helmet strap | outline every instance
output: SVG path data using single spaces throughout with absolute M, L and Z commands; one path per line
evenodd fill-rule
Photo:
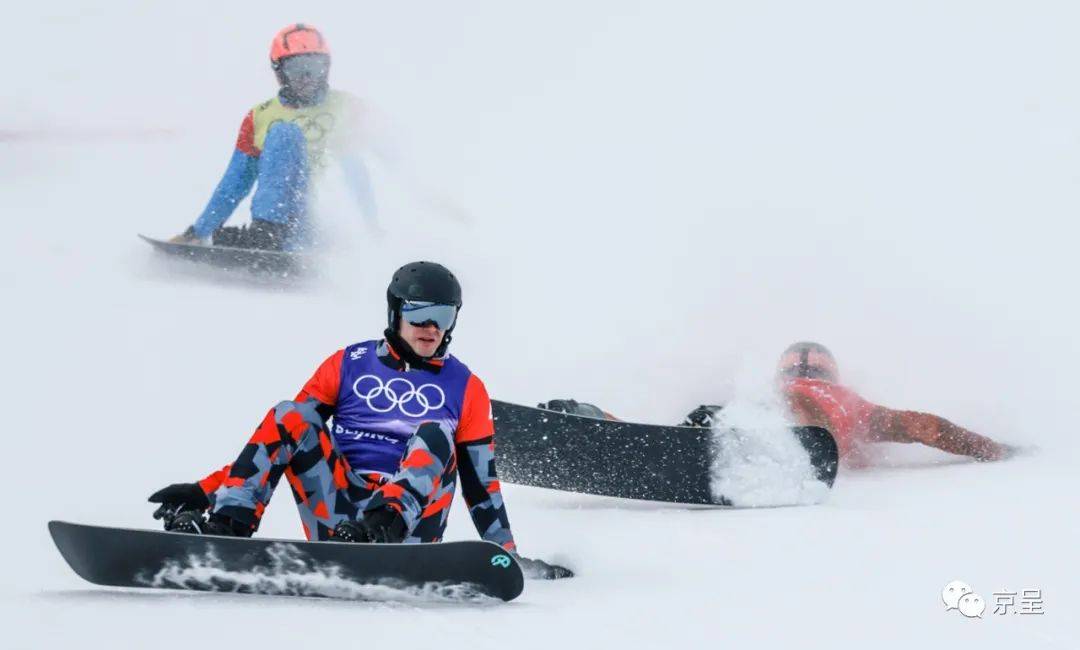
M 431 362 L 440 357 L 445 353 L 445 347 L 449 344 L 446 337 L 443 342 L 432 357 L 420 357 L 407 343 L 394 328 L 387 328 L 384 332 L 384 337 L 390 346 L 404 362 L 413 367 L 438 372 L 443 366 Z
M 443 339 L 440 345 L 436 350 L 434 354 L 434 357 L 440 358 L 446 355 L 448 347 L 452 340 L 452 336 L 453 326 L 444 333 Z

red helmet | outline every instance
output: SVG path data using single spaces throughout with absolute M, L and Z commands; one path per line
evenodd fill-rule
M 321 33 L 314 27 L 300 23 L 296 23 L 285 27 L 276 34 L 272 42 L 270 54 L 271 63 L 275 70 L 280 66 L 280 61 L 287 57 L 300 54 L 323 54 L 329 56 L 330 51 Z
M 795 343 L 789 346 L 781 356 L 777 370 L 779 376 L 790 378 L 803 378 L 818 379 L 835 382 L 839 380 L 838 366 L 832 354 L 825 346 L 814 342 L 805 341 Z

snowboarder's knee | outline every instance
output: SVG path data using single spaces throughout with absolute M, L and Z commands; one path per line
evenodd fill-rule
M 279 422 L 283 416 L 295 409 L 295 402 L 288 400 L 283 400 L 275 405 L 274 408 L 275 417 Z
M 264 143 L 263 153 L 270 152 L 281 149 L 296 150 L 299 148 L 306 147 L 306 140 L 302 130 L 294 123 L 281 121 L 274 124 L 269 128 Z
M 453 453 L 454 448 L 452 432 L 447 432 L 438 422 L 424 422 L 418 428 L 415 435 L 417 439 L 421 440 L 430 452 L 443 466 L 448 463 Z
M 279 425 L 284 426 L 291 431 L 295 428 L 300 427 L 309 428 L 315 431 L 321 430 L 324 426 L 325 422 L 318 409 L 318 403 L 310 400 L 300 402 L 289 400 L 279 402 L 274 408 L 275 420 Z

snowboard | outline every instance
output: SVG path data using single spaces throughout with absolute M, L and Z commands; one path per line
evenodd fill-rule
M 78 575 L 93 584 L 122 587 L 137 587 L 375 600 L 428 599 L 469 600 L 486 596 L 509 601 L 521 594 L 525 582 L 518 560 L 496 544 L 481 540 L 418 544 L 360 544 L 273 539 L 208 536 L 77 524 L 51 520 L 47 527 L 61 555 Z
M 771 439 L 761 442 L 762 432 L 642 424 L 598 419 L 492 400 L 499 474 L 506 482 L 582 493 L 654 501 L 748 507 L 753 506 L 799 505 L 819 501 L 832 485 L 838 469 L 838 450 L 832 435 L 824 428 L 793 426 L 784 431 L 770 431 Z
M 228 270 L 240 269 L 262 274 L 281 275 L 299 274 L 309 268 L 311 260 L 308 256 L 297 253 L 196 244 L 173 243 L 156 239 L 141 234 L 138 236 L 156 249 L 169 255 Z

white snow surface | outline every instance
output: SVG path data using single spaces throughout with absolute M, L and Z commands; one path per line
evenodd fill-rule
M 711 464 L 711 489 L 717 503 L 722 498 L 740 507 L 764 507 L 781 505 L 816 504 L 827 500 L 831 492 L 828 485 L 818 480 L 808 452 L 791 433 L 778 399 L 751 403 L 736 397 L 718 415 L 713 438 L 717 453 Z
M 499 602 L 496 598 L 483 594 L 468 584 L 441 583 L 434 581 L 418 585 L 408 585 L 388 580 L 371 583 L 358 582 L 342 574 L 342 567 L 332 563 L 320 563 L 304 556 L 297 547 L 287 543 L 274 543 L 268 550 L 270 563 L 250 571 L 238 571 L 229 567 L 212 549 L 204 554 L 191 554 L 181 560 L 171 560 L 152 575 L 141 576 L 145 586 L 160 588 L 176 587 L 233 593 L 245 591 L 262 595 L 278 595 L 324 597 L 381 602 L 409 602 L 426 605 L 442 601 L 450 603 L 477 602 Z
M 3 648 L 380 647 L 432 644 L 458 648 L 641 647 L 932 648 L 1078 647 L 1077 414 L 1077 216 L 1080 212 L 1079 10 L 1071 2 L 658 2 L 267 2 L 19 2 L 5 8 L 7 54 L 0 110 L 0 200 L 6 224 L 0 258 L 5 446 L 0 628 Z M 529 583 L 521 599 L 506 605 L 411 600 L 385 603 L 98 588 L 81 581 L 63 562 L 45 531 L 48 519 L 150 528 L 148 493 L 168 483 L 195 479 L 232 459 L 268 407 L 293 394 L 323 358 L 347 343 L 377 336 L 384 324 L 384 286 L 393 267 L 417 258 L 439 259 L 460 274 L 467 293 L 453 348 L 499 398 L 526 403 L 566 396 L 592 401 L 628 419 L 672 423 L 697 404 L 760 398 L 777 354 L 793 339 L 818 339 L 835 350 L 846 378 L 869 398 L 894 406 L 937 412 L 989 436 L 1031 448 L 1023 457 L 999 464 L 973 464 L 925 448 L 886 446 L 877 469 L 843 472 L 822 505 L 737 511 L 630 502 L 506 485 L 504 497 L 523 553 L 565 563 L 579 573 L 572 581 Z M 332 82 L 371 101 L 398 162 L 373 164 L 386 235 L 374 239 L 333 177 L 320 198 L 326 228 L 336 236 L 318 278 L 281 289 L 161 260 L 134 233 L 169 236 L 194 220 L 224 168 L 244 111 L 276 90 L 266 59 L 270 35 L 296 19 L 322 26 L 334 50 Z M 943 606 L 941 588 L 964 580 L 992 606 L 994 591 L 1042 589 L 1045 614 L 964 616 Z M 277 537 L 300 536 L 288 494 L 271 504 L 261 533 Z M 461 502 L 454 506 L 448 538 L 475 537 Z

